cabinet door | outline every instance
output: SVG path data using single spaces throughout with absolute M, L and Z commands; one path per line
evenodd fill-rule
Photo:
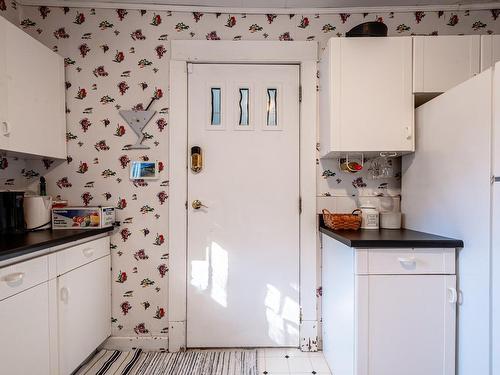
M 412 39 L 408 37 L 387 38 L 338 38 L 330 40 L 331 52 L 331 97 L 332 125 L 331 140 L 334 151 L 364 151 L 414 151 L 413 133 L 414 111 L 412 85 Z
M 6 48 L 0 48 L 0 150 L 8 148 L 9 144 L 8 128 L 6 123 L 8 118 L 7 107 L 7 83 L 6 60 Z M 8 21 L 2 17 L 0 17 L 0 46 L 6 46 L 6 24 Z
M 500 35 L 482 35 L 481 38 L 481 72 L 494 66 L 496 62 L 500 61 Z
M 24 375 L 28 374 L 49 375 L 50 371 L 49 342 L 49 309 L 48 282 L 39 285 L 8 298 L 0 302 L 0 320 L 2 327 L 0 338 L 0 373 L 12 375 Z
M 357 287 L 358 310 L 356 375 L 420 375 L 424 374 L 441 375 L 455 375 L 455 360 L 456 280 L 454 275 L 370 275 L 356 277 Z
M 56 158 L 66 158 L 65 123 L 65 106 L 64 73 L 63 58 L 15 26 L 8 22 L 4 24 L 5 30 L 5 42 L 4 46 L 6 53 L 7 101 L 8 115 L 6 120 L 10 129 L 8 150 L 23 153 Z
M 414 93 L 439 93 L 444 92 L 457 85 L 469 79 L 479 73 L 480 53 L 480 36 L 416 36 L 414 40 Z
M 59 366 L 61 375 L 68 375 L 73 371 L 110 335 L 111 323 L 110 257 L 109 255 L 58 277 L 58 288 L 59 298 L 58 302 L 59 322 Z

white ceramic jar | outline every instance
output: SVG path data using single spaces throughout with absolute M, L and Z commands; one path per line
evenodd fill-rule
M 380 227 L 384 229 L 400 229 L 401 227 L 401 216 L 402 218 L 401 212 L 380 212 Z
M 379 213 L 375 206 L 369 202 L 367 202 L 360 207 L 362 220 L 361 227 L 363 229 L 379 229 Z

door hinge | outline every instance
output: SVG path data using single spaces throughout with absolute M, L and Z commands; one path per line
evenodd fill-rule
M 302 102 L 302 86 L 299 86 L 299 102 Z
M 303 213 L 302 212 L 302 199 L 303 198 L 299 197 L 299 214 Z
M 185 208 L 187 211 L 188 207 L 188 201 L 186 201 L 185 204 Z
M 300 307 L 299 320 L 299 324 L 302 324 L 303 320 L 303 314 L 302 307 Z
M 189 74 L 193 72 L 193 65 L 192 63 L 188 63 L 187 66 L 187 73 Z

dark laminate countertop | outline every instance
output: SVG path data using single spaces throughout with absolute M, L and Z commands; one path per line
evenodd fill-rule
M 30 232 L 23 234 L 0 235 L 0 261 L 2 261 L 24 255 L 32 253 L 71 242 L 91 237 L 112 231 L 113 227 L 98 229 L 77 229 L 45 230 Z
M 340 230 L 332 230 L 327 228 L 323 225 L 320 225 L 320 232 L 350 247 L 357 248 L 461 248 L 464 246 L 463 241 L 412 230 L 406 229 L 381 229 L 377 230 L 361 229 L 356 231 Z

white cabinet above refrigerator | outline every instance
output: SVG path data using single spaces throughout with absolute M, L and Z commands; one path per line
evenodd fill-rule
M 386 37 L 382 38 L 331 38 L 320 62 L 320 153 L 322 157 L 335 157 L 349 153 L 362 152 L 366 154 L 383 152 L 391 152 L 406 153 L 414 151 L 414 109 L 412 83 L 412 37 Z
M 467 36 L 415 36 L 413 42 L 414 73 L 413 82 L 413 89 L 415 93 L 442 93 L 478 74 L 480 70 L 480 36 L 469 35 Z
M 483 71 L 494 66 L 496 62 L 500 61 L 500 35 L 482 35 L 481 38 L 481 71 Z

